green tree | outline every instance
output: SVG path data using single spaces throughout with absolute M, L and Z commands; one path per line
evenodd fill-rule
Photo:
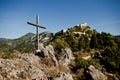
M 107 70 L 111 72 L 114 72 L 120 74 L 120 62 L 119 64 L 120 60 L 120 49 L 116 48 L 117 49 L 113 48 L 108 47 L 110 48 L 107 47 L 102 54 L 103 57 L 102 58 L 103 61 L 102 62 L 103 66 L 104 64 L 106 69 Z
M 80 39 L 79 40 L 79 47 L 80 51 L 82 49 L 89 49 L 89 47 L 90 41 L 89 41 L 87 36 L 85 35 L 81 35 Z
M 68 43 L 62 38 L 58 38 L 54 40 L 54 46 L 55 48 L 61 50 L 59 49 L 64 48 L 69 47 Z
M 66 36 L 66 41 L 69 45 L 70 47 L 73 51 L 77 51 L 78 49 L 78 41 L 75 36 L 76 35 L 71 34 Z
M 98 48 L 99 42 L 98 44 L 98 39 L 96 35 L 97 34 L 93 34 L 91 38 L 90 45 L 91 48 Z

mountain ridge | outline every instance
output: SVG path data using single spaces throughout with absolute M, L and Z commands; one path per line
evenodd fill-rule
M 21 38 L 12 39 L 0 38 L 0 46 L 1 44 L 0 48 L 4 49 L 2 50 L 7 50 L 3 48 L 6 48 L 3 46 L 7 46 L 8 48 L 7 53 L 10 47 L 10 49 L 13 48 L 12 51 L 13 49 L 21 51 L 23 47 L 24 48 L 26 49 L 23 49 L 22 53 L 23 52 L 25 51 L 26 52 L 25 50 L 28 48 L 30 47 L 28 46 L 33 46 L 31 48 L 34 48 L 34 50 L 36 45 L 34 44 L 36 40 L 36 35 L 34 33 L 30 33 L 30 32 L 26 34 L 20 37 Z M 43 42 L 46 42 L 52 39 L 53 33 L 46 31 L 47 32 L 40 33 L 39 36 L 41 39 L 39 39 Z M 28 50 L 26 51 L 29 52 Z M 30 49 L 29 50 L 32 51 Z

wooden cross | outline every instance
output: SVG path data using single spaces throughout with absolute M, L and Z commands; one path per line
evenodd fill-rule
M 31 22 L 27 22 L 27 24 L 31 25 L 36 27 L 36 33 L 37 45 L 37 50 L 39 50 L 39 28 L 47 29 L 45 28 L 47 27 L 40 26 L 39 23 L 39 16 L 36 16 L 36 24 L 35 24 Z

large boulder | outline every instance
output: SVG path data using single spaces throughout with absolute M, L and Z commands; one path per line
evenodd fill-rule
M 47 47 L 46 45 L 46 49 L 48 52 L 49 56 L 53 61 L 56 67 L 57 65 L 58 67 L 58 62 L 54 54 L 54 52 L 55 54 L 54 49 L 52 45 L 48 45 Z
M 59 63 L 65 65 L 63 66 L 67 66 L 70 62 L 70 61 L 74 59 L 73 54 L 70 48 L 64 48 L 66 49 L 62 49 L 62 53 L 63 55 L 59 61 Z
M 97 70 L 94 66 L 90 65 L 86 71 L 88 75 L 89 74 L 93 80 L 107 80 L 107 77 L 101 72 Z
M 39 55 L 41 57 L 51 58 L 54 63 L 55 66 L 58 66 L 58 62 L 54 54 L 54 52 L 55 54 L 54 49 L 52 45 L 47 45 L 45 48 L 44 45 L 42 43 L 39 45 L 40 51 L 40 52 L 36 54 Z

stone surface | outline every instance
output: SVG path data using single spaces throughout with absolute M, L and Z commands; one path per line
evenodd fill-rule
M 59 63 L 65 65 L 63 66 L 67 66 L 70 62 L 70 61 L 74 59 L 73 54 L 70 48 L 64 48 L 66 49 L 62 49 L 62 53 L 63 55 L 59 61 Z
M 54 49 L 52 45 L 48 45 L 47 47 L 46 45 L 46 49 L 48 52 L 50 57 L 54 62 L 55 66 L 58 66 L 58 62 L 54 54 L 54 52 L 55 54 Z
M 15 58 L 9 59 L 4 59 L 0 58 L 0 80 L 10 80 L 8 79 L 13 80 L 73 80 L 73 79 L 72 75 L 68 72 L 61 72 L 61 70 L 57 67 L 59 66 L 53 66 L 55 65 L 49 66 L 44 63 L 44 62 L 46 62 L 41 60 L 49 59 L 51 57 L 54 57 L 53 60 L 55 57 L 53 53 L 54 53 L 54 50 L 52 46 L 50 45 L 45 47 L 47 48 L 46 49 L 48 52 L 50 57 L 45 57 L 47 58 L 42 58 L 33 54 L 17 54 L 19 55 Z
M 41 56 L 41 57 L 45 57 L 50 58 L 53 60 L 55 66 L 58 66 L 58 62 L 54 54 L 54 52 L 55 54 L 54 49 L 52 45 L 49 45 L 45 47 L 44 46 L 42 43 L 38 46 L 40 46 L 40 50 L 41 52 L 37 54 Z
M 45 74 L 42 70 L 42 66 L 40 64 L 42 63 L 40 63 L 41 61 L 39 57 L 34 55 L 35 54 L 23 54 L 19 55 L 19 57 L 12 59 L 4 59 L 0 58 L 0 80 L 9 80 L 7 79 L 14 80 L 31 80 L 33 79 L 38 80 L 42 79 L 46 80 L 47 78 Z
M 101 72 L 97 70 L 94 66 L 90 65 L 86 71 L 92 78 L 94 80 L 107 80 L 107 77 Z

